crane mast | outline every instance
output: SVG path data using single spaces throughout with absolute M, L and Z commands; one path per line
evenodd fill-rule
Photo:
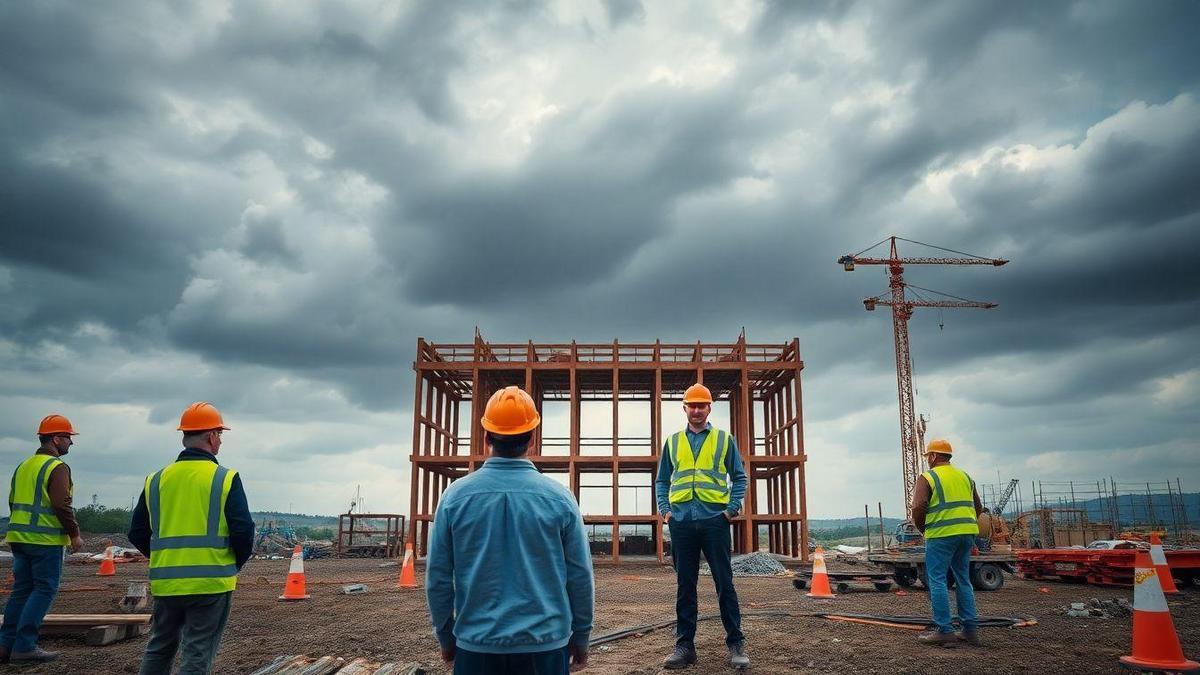
M 889 296 L 874 296 L 863 300 L 866 311 L 873 311 L 879 305 L 890 306 L 892 311 L 899 408 L 902 470 L 906 519 L 911 520 L 911 501 L 916 482 L 921 472 L 923 452 L 920 445 L 924 432 L 924 419 L 919 429 L 915 410 L 908 322 L 916 307 L 990 309 L 996 307 L 995 303 L 982 302 L 949 296 L 949 300 L 912 299 L 906 296 L 907 285 L 903 277 L 904 265 L 988 265 L 997 267 L 1006 264 L 1009 260 L 978 257 L 901 257 L 897 250 L 897 237 L 890 238 L 890 255 L 886 258 L 876 258 L 848 255 L 840 257 L 838 261 L 846 271 L 853 271 L 856 265 L 886 265 L 889 281 Z

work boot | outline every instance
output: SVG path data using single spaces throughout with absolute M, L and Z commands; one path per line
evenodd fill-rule
M 955 634 L 958 638 L 972 646 L 979 647 L 983 645 L 977 629 L 963 629 L 963 630 Z
M 750 668 L 750 658 L 745 654 L 744 642 L 728 645 L 730 657 L 729 661 L 731 666 L 735 669 L 740 670 Z
M 7 647 L 0 646 L 0 664 L 4 664 L 8 663 L 10 654 L 10 649 Z
M 666 658 L 662 666 L 667 669 L 682 669 L 697 662 L 697 655 L 694 647 L 688 647 L 680 645 L 676 645 L 673 654 Z
M 924 644 L 946 647 L 954 647 L 959 640 L 955 633 L 945 633 L 935 630 L 933 631 L 923 632 L 918 635 L 918 640 Z
M 35 646 L 33 650 L 26 652 L 12 652 L 9 657 L 9 662 L 14 664 L 25 663 L 41 663 L 55 660 L 60 653 L 47 651 Z

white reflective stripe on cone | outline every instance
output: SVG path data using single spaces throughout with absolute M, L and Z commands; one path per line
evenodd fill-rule
M 294 554 L 290 562 L 289 573 L 303 573 L 303 561 L 302 554 Z
M 411 547 L 406 549 L 405 554 L 403 561 L 403 565 L 407 565 L 412 558 L 413 554 Z
M 1154 565 L 1168 565 L 1167 561 L 1165 557 L 1164 549 L 1159 545 L 1152 545 L 1150 551 L 1150 558 Z
M 1169 611 L 1155 568 L 1136 568 L 1134 576 L 1134 604 L 1133 609 L 1137 611 L 1158 612 L 1166 613 Z
M 814 573 L 818 572 L 825 573 L 826 571 L 826 565 L 823 557 L 819 554 L 814 558 L 813 569 Z

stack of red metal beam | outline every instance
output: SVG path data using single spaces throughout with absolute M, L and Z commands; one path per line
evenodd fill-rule
M 1116 586 L 1132 586 L 1136 550 L 1128 549 L 1111 550 L 1095 549 L 1026 549 L 1017 551 L 1019 572 L 1027 579 L 1044 580 L 1061 580 L 1066 582 Z M 1200 549 L 1184 549 L 1165 551 L 1166 557 L 1174 577 L 1186 585 L 1200 577 Z

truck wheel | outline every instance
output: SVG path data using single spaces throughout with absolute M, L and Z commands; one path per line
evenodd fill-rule
M 792 583 L 795 588 L 799 590 L 804 590 L 807 586 L 806 580 L 799 578 L 795 578 Z
M 974 568 L 971 575 L 972 583 L 975 589 L 986 591 L 995 591 L 999 589 L 1003 586 L 1003 576 L 999 568 L 990 563 L 983 563 Z
M 916 576 L 915 572 L 909 569 L 897 569 L 893 575 L 896 582 L 899 586 L 906 589 L 911 588 L 916 584 Z
M 888 582 L 875 582 L 874 586 L 876 590 L 882 592 L 886 592 L 890 590 L 892 586 L 892 582 Z
M 835 587 L 835 590 L 839 593 L 844 594 L 850 592 L 850 584 L 846 582 L 838 582 Z

